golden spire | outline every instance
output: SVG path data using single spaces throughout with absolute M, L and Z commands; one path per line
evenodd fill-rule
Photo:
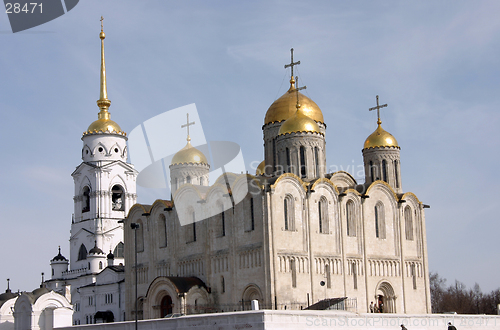
M 100 86 L 100 98 L 97 102 L 97 104 L 101 110 L 98 115 L 99 119 L 109 119 L 109 113 L 107 110 L 112 102 L 107 98 L 106 74 L 105 67 L 105 63 L 104 44 L 105 34 L 103 31 L 103 18 L 101 15 L 101 30 L 100 34 L 101 44 L 101 63 Z
M 100 97 L 98 101 L 97 99 L 97 104 L 100 109 L 97 120 L 93 122 L 83 134 L 84 136 L 89 134 L 106 133 L 106 132 L 119 134 L 125 136 L 126 136 L 126 133 L 122 131 L 118 124 L 110 119 L 110 114 L 108 111 L 109 106 L 111 105 L 111 101 L 107 97 L 106 75 L 105 70 L 105 65 L 104 44 L 105 34 L 103 31 L 103 18 L 101 15 L 101 30 L 100 34 L 101 44 L 101 61 L 100 84 Z

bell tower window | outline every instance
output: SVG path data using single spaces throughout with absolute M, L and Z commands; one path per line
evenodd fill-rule
M 118 185 L 114 185 L 112 188 L 112 209 L 115 211 L 120 211 L 124 210 L 124 195 L 123 188 Z
M 82 212 L 89 212 L 90 210 L 90 188 L 87 186 L 86 185 L 83 189 L 83 197 Z
M 87 255 L 88 253 L 86 248 L 84 244 L 81 244 L 81 245 L 79 249 L 78 256 L 78 261 L 87 259 Z
M 305 150 L 304 146 L 301 146 L 300 149 L 300 160 L 301 172 L 301 176 L 302 178 L 306 177 L 306 171 Z

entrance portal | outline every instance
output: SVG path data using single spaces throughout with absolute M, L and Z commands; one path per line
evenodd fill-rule
M 172 298 L 168 295 L 166 295 L 166 296 L 162 298 L 160 305 L 160 317 L 162 318 L 169 314 L 172 314 Z
M 380 283 L 376 292 L 375 298 L 377 302 L 377 306 L 380 313 L 396 313 L 396 297 L 393 289 L 391 285 L 387 282 Z

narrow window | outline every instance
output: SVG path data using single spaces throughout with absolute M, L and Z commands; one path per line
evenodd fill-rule
M 174 180 L 174 184 L 173 191 L 177 190 L 178 186 L 178 178 L 175 178 Z
M 251 220 L 251 230 L 253 231 L 255 229 L 254 212 L 254 202 L 253 198 L 250 198 L 250 204 Z
M 78 259 L 77 261 L 83 260 L 87 259 L 87 255 L 88 253 L 86 248 L 84 244 L 81 244 L 80 249 L 79 247 Z
M 415 265 L 413 262 L 411 265 L 411 274 L 413 282 L 413 289 L 417 290 L 416 274 Z
M 387 173 L 387 163 L 385 159 L 382 162 L 383 181 L 388 182 Z
M 315 158 L 316 175 L 316 177 L 319 177 L 320 175 L 320 169 L 319 156 L 318 147 L 316 147 L 314 148 Z
M 187 183 L 190 184 L 191 182 L 191 178 L 192 177 L 188 176 L 186 178 Z
M 374 214 L 375 212 L 375 227 L 376 237 L 379 238 L 384 239 L 386 238 L 385 219 L 383 204 L 379 202 L 375 207 Z
M 158 229 L 159 243 L 159 247 L 166 247 L 167 245 L 167 229 L 166 218 L 164 214 L 160 214 L 159 218 L 158 219 Z
M 412 240 L 414 239 L 413 234 L 413 225 L 412 212 L 410 206 L 406 206 L 404 211 L 405 223 L 405 231 L 406 239 L 408 240 Z
M 204 178 L 202 177 L 200 177 L 200 185 L 203 186 L 204 184 Z
M 137 237 L 137 251 L 140 252 L 144 251 L 144 227 L 142 221 L 138 220 L 137 223 L 139 224 L 139 228 L 135 229 Z
M 226 289 L 225 291 L 225 280 L 223 276 L 221 276 L 221 293 L 225 293 Z
M 396 188 L 399 188 L 399 183 L 398 166 L 398 161 L 396 160 L 394 160 L 394 168 L 395 182 Z
M 353 279 L 353 283 L 354 289 L 356 289 L 358 288 L 357 277 L 357 271 L 356 262 L 352 262 L 352 269 Z
M 352 200 L 348 200 L 346 204 L 346 208 L 347 228 L 347 235 L 351 237 L 355 237 L 356 235 L 356 227 L 354 203 Z
M 306 164 L 305 149 L 302 145 L 300 148 L 300 160 L 301 172 L 301 176 L 302 178 L 306 177 Z
M 318 204 L 319 220 L 319 232 L 328 234 L 329 232 L 328 210 L 328 202 L 325 197 L 322 197 L 319 202 Z
M 325 267 L 325 273 L 327 281 L 327 288 L 331 288 L 331 276 L 330 265 L 326 264 Z
M 196 241 L 196 227 L 195 214 L 193 211 L 192 217 L 193 221 L 192 225 L 193 233 L 193 241 Z
M 114 185 L 112 188 L 112 210 L 119 211 L 124 210 L 124 192 L 122 188 L 118 185 Z
M 287 167 L 286 172 L 290 173 L 291 171 L 291 167 L 290 152 L 288 148 L 287 147 L 285 151 L 286 153 L 286 163 Z
M 295 259 L 292 259 L 290 262 L 290 266 L 292 273 L 292 287 L 295 288 L 297 287 L 297 278 L 296 263 Z
M 293 199 L 294 198 L 289 195 L 285 196 L 284 205 L 285 227 L 285 230 L 289 230 L 292 231 L 295 229 L 294 222 L 294 204 Z
M 369 164 L 370 170 L 370 175 L 372 183 L 374 180 L 375 182 L 374 168 L 373 163 L 371 160 Z
M 83 199 L 82 212 L 86 212 L 90 211 L 90 188 L 87 186 L 86 185 L 83 189 Z
M 102 261 L 99 261 L 99 269 L 101 270 L 103 268 L 103 264 Z
M 225 236 L 225 214 L 223 206 L 221 206 L 221 236 Z

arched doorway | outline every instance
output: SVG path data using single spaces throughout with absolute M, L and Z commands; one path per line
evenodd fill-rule
M 247 286 L 243 293 L 242 300 L 242 306 L 244 310 L 250 310 L 251 308 L 251 301 L 254 300 L 258 300 L 260 308 L 262 308 L 263 299 L 262 298 L 262 294 L 260 288 L 256 285 L 252 284 L 248 286 Z
M 396 313 L 396 297 L 393 289 L 390 283 L 384 281 L 379 284 L 376 293 L 375 298 L 377 302 L 377 307 L 380 313 Z
M 172 314 L 173 309 L 172 308 L 172 299 L 170 295 L 167 295 L 163 297 L 160 304 L 160 317 L 162 318 L 167 315 L 170 314 Z

